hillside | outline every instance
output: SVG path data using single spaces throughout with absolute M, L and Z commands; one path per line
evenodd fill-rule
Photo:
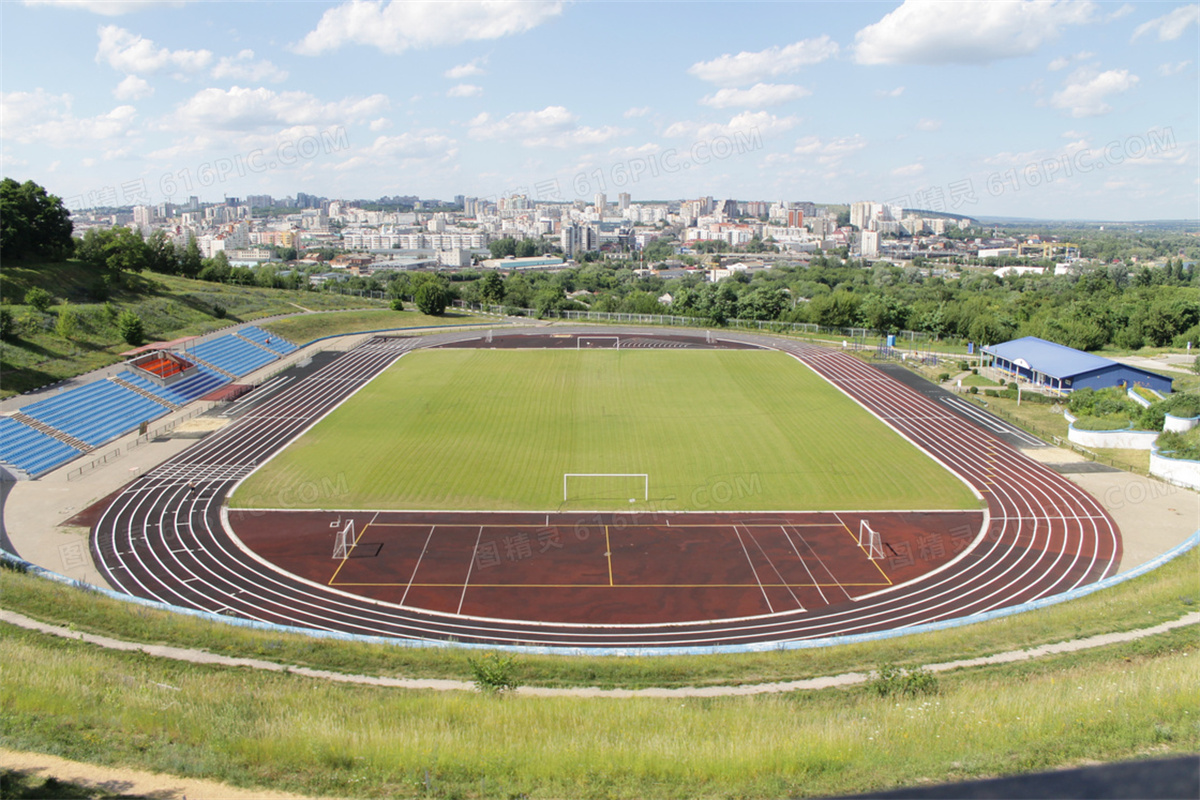
M 0 284 L 0 307 L 12 315 L 12 330 L 0 343 L 0 399 L 121 361 L 121 353 L 130 349 L 115 326 L 118 315 L 127 309 L 140 317 L 144 325 L 145 341 L 166 340 L 205 333 L 234 324 L 297 311 L 383 307 L 382 301 L 318 292 L 226 285 L 154 273 L 124 274 L 122 285 L 104 290 L 95 273 L 76 262 L 5 264 Z M 24 302 L 29 289 L 41 288 L 53 297 L 45 313 Z

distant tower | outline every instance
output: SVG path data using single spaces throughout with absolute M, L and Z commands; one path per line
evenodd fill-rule
M 601 217 L 603 217 L 607 203 L 607 199 L 605 193 L 596 193 L 594 199 L 594 203 L 597 213 Z

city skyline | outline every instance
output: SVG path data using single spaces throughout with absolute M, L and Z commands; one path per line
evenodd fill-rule
M 27 2 L 3 5 L 3 174 L 41 184 L 75 208 L 219 199 L 223 196 L 311 194 L 348 199 L 401 195 L 441 198 L 525 193 L 533 202 L 585 200 L 628 192 L 637 200 L 695 197 L 836 202 L 871 200 L 963 215 L 1091 219 L 1200 218 L 1200 162 L 1197 157 L 1197 69 L 1200 5 L 1172 3 L 1011 2 L 1003 3 L 769 4 L 374 3 L 360 1 L 303 5 L 178 2 Z

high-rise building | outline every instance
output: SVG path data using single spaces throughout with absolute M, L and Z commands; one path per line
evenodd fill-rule
M 622 212 L 628 209 L 631 203 L 631 195 L 627 192 L 623 192 L 619 194 L 619 207 Z
M 804 221 L 804 212 L 799 209 L 789 209 L 787 223 L 788 227 L 798 228 L 803 227 Z
M 607 204 L 607 199 L 605 193 L 596 193 L 594 197 L 594 205 L 597 213 L 601 218 L 604 215 Z

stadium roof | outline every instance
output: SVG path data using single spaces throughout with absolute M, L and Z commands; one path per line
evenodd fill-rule
M 1024 337 L 1007 342 L 983 348 L 984 352 L 1000 357 L 1021 367 L 1033 370 L 1057 378 L 1068 378 L 1118 364 L 1117 362 L 1035 337 Z

